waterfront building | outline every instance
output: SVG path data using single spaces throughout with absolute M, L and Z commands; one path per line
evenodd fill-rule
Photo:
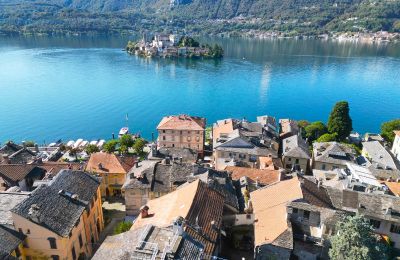
M 23 250 L 26 257 L 32 259 L 38 258 L 55 259 L 70 259 L 74 260 L 80 258 L 90 257 L 93 252 L 95 244 L 99 241 L 99 236 L 104 227 L 101 196 L 99 187 L 100 183 L 98 179 L 86 173 L 79 171 L 63 170 L 47 185 L 43 185 L 39 187 L 27 198 L 17 205 L 11 210 L 14 227 L 17 231 L 25 236 Z
M 279 127 L 281 140 L 288 137 L 299 134 L 300 129 L 299 128 L 297 121 L 290 119 L 280 119 L 279 122 Z
M 313 144 L 312 165 L 312 169 L 323 170 L 334 170 L 338 168 L 342 168 L 342 169 L 346 168 L 347 163 L 352 162 L 356 162 L 356 154 L 353 148 L 352 149 L 349 145 L 336 142 L 324 142 L 320 143 L 316 142 Z
M 101 196 L 121 196 L 121 189 L 126 180 L 126 176 L 129 171 L 135 164 L 136 158 L 131 156 L 118 156 L 112 153 L 97 152 L 91 155 L 89 160 L 86 166 L 86 171 L 96 175 L 99 175 L 102 179 L 100 188 L 101 192 Z
M 367 142 L 363 142 L 362 145 L 363 146 L 362 151 L 362 155 L 368 159 L 371 164 L 377 168 L 389 170 L 394 169 L 398 169 L 398 164 L 387 149 L 383 146 L 381 142 L 377 141 L 369 141 Z
M 282 158 L 283 164 L 285 169 L 290 170 L 296 171 L 300 171 L 307 174 L 309 167 L 309 163 L 311 158 L 308 145 L 305 140 L 304 141 L 300 135 L 293 135 L 282 140 Z
M 393 142 L 391 151 L 399 163 L 400 161 L 400 130 L 396 130 L 398 131 L 394 131 L 395 135 L 394 141 Z
M 157 143 L 159 148 L 167 147 L 176 148 L 188 148 L 198 152 L 199 156 L 203 156 L 204 152 L 205 131 L 206 125 L 206 119 L 200 117 L 185 115 L 177 115 L 175 116 L 167 116 L 163 118 L 157 127 L 158 135 Z

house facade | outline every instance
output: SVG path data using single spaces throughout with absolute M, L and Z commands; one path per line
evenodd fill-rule
M 283 164 L 285 169 L 291 170 L 295 170 L 307 173 L 309 168 L 309 163 L 311 158 L 307 143 L 298 135 L 293 135 L 293 136 L 286 138 L 282 140 L 282 158 Z
M 63 170 L 46 186 L 41 186 L 31 195 L 12 210 L 12 214 L 15 230 L 22 234 L 26 237 L 23 244 L 23 249 L 26 259 L 44 258 L 56 260 L 59 259 L 74 259 L 89 257 L 93 254 L 94 245 L 99 241 L 99 234 L 103 230 L 104 226 L 101 197 L 98 180 L 88 174 L 79 171 Z
M 158 142 L 158 148 L 166 147 L 177 148 L 188 148 L 197 151 L 200 156 L 202 156 L 204 152 L 205 131 L 206 125 L 206 119 L 204 118 L 186 115 L 178 115 L 174 116 L 167 116 L 163 118 L 157 127 L 158 135 L 157 144 Z
M 395 133 L 395 138 L 392 147 L 391 151 L 396 159 L 400 162 L 400 131 L 398 130 L 393 132 Z
M 118 156 L 114 154 L 100 152 L 92 154 L 86 166 L 86 171 L 91 173 L 95 175 L 99 175 L 102 179 L 100 187 L 101 192 L 101 196 L 122 196 L 122 187 L 126 180 L 126 176 L 129 171 L 135 164 L 136 158 L 129 156 Z
M 344 170 L 347 166 L 347 163 L 355 162 L 356 154 L 354 150 L 349 146 L 345 144 L 334 142 L 324 142 L 320 143 L 317 142 L 313 143 L 312 165 L 312 169 L 321 170 L 326 170 L 331 171 L 339 168 Z

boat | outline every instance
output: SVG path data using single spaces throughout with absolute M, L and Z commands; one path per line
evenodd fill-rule
M 83 141 L 83 139 L 78 139 L 73 146 L 73 148 L 78 148 Z
M 102 149 L 102 148 L 106 141 L 102 139 L 103 140 L 101 140 L 97 143 L 97 147 L 100 149 Z
M 129 134 L 129 128 L 128 127 L 124 127 L 120 129 L 118 136 L 120 139 L 123 135 L 128 134 Z
M 98 141 L 94 140 L 90 142 L 90 145 L 97 145 Z
M 82 143 L 78 146 L 82 148 L 83 148 L 87 146 L 89 142 L 85 140 L 86 141 L 80 142 Z
M 68 147 L 72 147 L 74 145 L 75 141 L 71 140 L 68 142 L 67 142 L 66 146 Z

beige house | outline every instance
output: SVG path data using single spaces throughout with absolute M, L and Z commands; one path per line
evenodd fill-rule
M 308 171 L 310 158 L 311 158 L 310 153 L 308 149 L 308 144 L 298 135 L 293 135 L 293 136 L 283 139 L 282 144 L 282 157 L 284 168 L 291 170 L 301 171 L 305 173 Z
M 102 180 L 100 188 L 101 192 L 101 196 L 121 196 L 121 189 L 126 180 L 126 176 L 130 169 L 134 166 L 136 159 L 130 156 L 118 156 L 114 154 L 99 152 L 91 155 L 86 167 L 86 171 L 91 173 L 100 175 L 102 178 Z
M 83 172 L 79 171 L 63 170 L 47 185 L 39 187 L 31 196 L 16 206 L 12 211 L 12 217 L 14 222 L 15 230 L 26 236 L 23 246 L 24 255 L 29 259 L 74 259 L 89 257 L 93 254 L 93 247 L 99 240 L 99 236 L 104 227 L 101 198 L 99 189 L 100 183 L 97 179 Z
M 204 149 L 206 119 L 199 117 L 184 115 L 179 115 L 175 116 L 167 116 L 163 118 L 157 127 L 158 133 L 158 147 L 188 148 L 197 151 L 201 155 L 203 155 Z
M 321 143 L 315 142 L 313 144 L 312 169 L 320 170 L 324 170 L 331 171 L 339 168 L 344 170 L 347 166 L 347 163 L 355 162 L 356 154 L 353 148 L 348 145 L 336 142 L 325 142 Z

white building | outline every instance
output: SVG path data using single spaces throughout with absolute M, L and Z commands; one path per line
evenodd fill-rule
M 400 161 L 400 131 L 398 130 L 393 132 L 396 134 L 395 135 L 395 137 L 392 147 L 391 151 L 397 160 Z

